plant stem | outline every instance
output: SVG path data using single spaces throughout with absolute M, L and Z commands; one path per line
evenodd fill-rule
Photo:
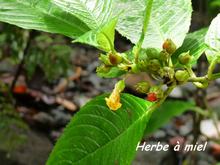
M 27 42 L 26 40 L 25 46 L 23 51 L 23 55 L 21 60 L 16 71 L 14 78 L 10 87 L 10 91 L 12 92 L 15 86 L 19 76 L 21 74 L 23 66 L 25 62 L 26 57 L 28 56 L 28 52 L 30 47 L 30 45 L 32 38 L 31 39 L 32 35 L 33 32 L 31 31 L 27 37 Z
M 210 113 L 206 111 L 205 111 L 199 107 L 193 107 L 195 108 L 191 108 L 191 110 L 200 114 L 206 117 L 210 117 Z
M 139 55 L 139 53 L 141 49 L 142 45 L 144 41 L 145 36 L 150 20 L 151 12 L 152 10 L 153 0 L 148 0 L 147 3 L 145 10 L 145 13 L 143 25 L 141 36 L 137 44 L 137 49 L 135 53 L 135 59 L 136 63 L 137 63 Z
M 214 80 L 220 78 L 220 73 L 215 73 L 217 74 L 212 74 L 211 78 L 210 79 L 210 80 Z
M 212 61 L 209 67 L 207 75 L 209 80 L 210 78 L 211 80 L 213 72 L 218 62 L 218 58 L 216 58 L 213 60 Z

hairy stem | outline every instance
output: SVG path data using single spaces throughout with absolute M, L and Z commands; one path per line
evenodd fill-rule
M 151 12 L 152 10 L 153 0 L 148 0 L 147 3 L 145 10 L 145 13 L 143 25 L 141 36 L 137 44 L 137 49 L 135 55 L 135 60 L 137 63 L 138 59 L 139 53 L 141 49 L 142 45 L 144 41 L 145 36 L 150 20 Z

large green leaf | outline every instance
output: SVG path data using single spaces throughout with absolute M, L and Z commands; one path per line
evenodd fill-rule
M 108 95 L 99 96 L 85 105 L 73 118 L 58 141 L 48 160 L 47 165 L 89 165 L 87 164 L 96 165 L 112 165 L 116 164 L 125 165 L 130 165 L 135 153 L 136 147 L 143 134 L 146 124 L 149 118 L 148 108 L 153 104 L 142 99 L 126 94 L 122 94 L 122 108 L 116 111 L 112 111 L 107 108 L 104 98 Z
M 86 33 L 75 40 L 73 41 L 76 42 L 87 44 L 95 47 L 106 52 L 110 52 L 113 48 L 114 50 L 115 29 L 115 27 L 117 22 L 117 18 L 115 18 L 111 20 L 106 24 L 97 29 L 92 30 Z
M 207 28 L 203 28 L 203 29 L 187 34 L 187 35 L 184 41 L 182 46 L 178 49 L 177 50 L 172 56 L 173 63 L 176 63 L 178 59 L 178 57 L 181 53 L 185 52 L 190 51 L 190 55 L 192 56 L 191 64 L 193 65 L 196 64 L 196 63 L 198 59 L 206 49 L 207 47 L 205 43 L 205 35 L 207 31 Z
M 112 8 L 111 7 L 111 0 L 89 0 L 91 1 L 83 0 L 47 0 L 0 0 L 0 21 L 5 22 L 16 25 L 23 28 L 28 29 L 42 30 L 43 31 L 62 34 L 72 38 L 78 37 L 92 29 L 98 28 L 101 25 L 106 23 L 110 17 Z
M 208 50 L 206 52 L 207 57 L 209 62 L 210 62 L 217 56 L 219 56 L 220 58 L 220 14 L 217 14 L 219 15 L 215 18 L 213 20 L 208 30 L 207 34 L 205 38 L 205 41 L 208 46 Z
M 152 133 L 162 126 L 168 122 L 169 122 L 169 120 L 175 116 L 177 116 L 190 109 L 191 108 L 195 107 L 195 105 L 193 102 L 177 101 L 165 101 L 160 107 L 160 108 L 152 113 L 151 117 L 148 123 L 150 125 L 146 127 L 145 134 L 148 135 Z
M 150 47 L 161 48 L 164 41 L 168 38 L 172 39 L 178 46 L 182 46 L 181 45 L 185 37 L 187 32 L 188 32 L 191 19 L 192 8 L 191 7 L 191 0 L 154 0 L 150 22 L 148 29 L 145 35 L 145 39 L 143 45 L 144 48 Z M 122 12 L 119 18 L 119 22 L 117 26 L 117 30 L 124 36 L 129 39 L 133 43 L 137 43 L 140 37 L 142 29 L 144 12 L 146 5 L 146 0 L 115 0 L 115 13 L 122 10 Z

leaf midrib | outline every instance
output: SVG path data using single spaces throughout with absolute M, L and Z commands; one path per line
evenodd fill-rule
M 74 163 L 78 163 L 82 161 L 88 157 L 92 154 L 94 154 L 100 150 L 104 148 L 109 144 L 115 141 L 122 136 L 127 132 L 128 132 L 128 130 L 132 128 L 132 127 L 136 125 L 136 123 L 137 123 L 145 117 L 147 116 L 149 111 L 148 110 L 152 105 L 150 106 L 145 107 L 148 109 L 144 111 L 146 112 L 144 113 L 143 114 L 143 115 L 138 118 L 134 123 L 130 125 L 120 134 L 113 139 L 114 140 L 109 141 L 103 145 L 99 148 L 95 150 L 95 151 L 88 154 L 84 157 L 78 160 L 73 162 Z M 141 109 L 144 110 L 144 109 L 141 105 Z M 132 100 L 134 100 L 133 97 Z

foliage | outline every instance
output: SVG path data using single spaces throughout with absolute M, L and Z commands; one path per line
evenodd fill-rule
M 104 98 L 106 97 L 106 95 L 100 96 L 94 99 L 85 105 L 75 117 L 74 117 L 65 130 L 61 140 L 58 141 L 55 147 L 47 164 L 49 165 L 56 164 L 116 164 L 130 164 L 131 161 L 135 152 L 136 144 L 138 140 L 142 137 L 143 131 L 150 114 L 147 109 L 153 104 L 151 103 L 128 94 L 123 94 L 121 98 L 123 106 L 117 112 L 110 111 L 106 105 Z M 130 147 L 127 147 L 126 143 L 130 145 Z M 136 108 L 136 111 L 132 110 Z
M 195 104 L 191 102 L 179 101 L 173 101 L 169 100 L 171 101 L 166 101 L 159 107 L 157 111 L 153 112 L 149 120 L 149 122 L 151 125 L 150 127 L 146 127 L 145 134 L 146 135 L 152 134 L 154 132 L 159 128 L 164 125 L 168 122 L 171 121 L 169 120 L 175 116 L 181 115 L 184 112 L 191 109 L 190 108 L 196 107 L 195 106 Z M 177 109 L 178 106 L 178 111 Z
M 220 24 L 220 13 L 212 22 L 206 36 L 205 41 L 209 48 L 206 52 L 207 57 L 210 63 L 212 61 L 217 57 L 220 57 L 220 32 L 219 28 Z
M 66 44 L 65 38 L 57 36 L 53 37 L 46 35 L 42 34 L 38 36 L 31 42 L 34 43 L 29 49 L 28 55 L 25 60 L 25 64 L 28 75 L 30 77 L 33 75 L 37 68 L 38 67 L 43 70 L 47 79 L 51 81 L 52 80 L 56 79 L 61 76 L 67 76 L 68 70 L 72 68 L 70 59 L 71 59 L 72 48 Z M 51 67 L 51 63 L 53 63 L 53 67 Z
M 72 69 L 71 62 L 71 54 L 73 50 L 70 46 L 66 44 L 66 39 L 61 36 L 53 36 L 43 33 L 38 34 L 29 41 L 28 41 L 29 37 L 29 32 L 21 30 L 20 28 L 16 28 L 10 25 L 5 24 L 1 26 L 4 32 L 4 33 L 0 34 L 0 61 L 7 60 L 11 64 L 19 64 L 24 57 L 24 50 L 26 46 L 27 42 L 32 42 L 25 58 L 25 69 L 29 78 L 31 78 L 35 72 L 38 67 L 44 72 L 46 78 L 50 81 L 62 76 L 66 76 L 68 73 L 68 69 Z M 51 62 L 54 64 L 51 68 Z M 0 68 L 4 70 L 8 68 Z
M 167 102 L 164 106 L 170 107 L 169 113 L 162 108 L 157 111 L 175 87 L 191 82 L 198 88 L 206 88 L 211 81 L 220 78 L 220 73 L 213 73 L 215 67 L 220 61 L 220 35 L 220 31 L 218 27 L 220 23 L 219 15 L 213 20 L 208 30 L 204 29 L 188 34 L 191 19 L 192 9 L 190 0 L 156 0 L 158 1 L 150 0 L 114 0 L 95 0 L 89 1 L 65 0 L 61 1 L 55 0 L 50 0 L 46 1 L 40 0 L 31 1 L 23 0 L 0 0 L 1 4 L 0 11 L 0 21 L 6 22 L 12 24 L 28 29 L 33 29 L 62 34 L 74 39 L 74 42 L 78 42 L 91 45 L 105 52 L 100 57 L 101 65 L 97 68 L 97 72 L 101 77 L 112 78 L 130 74 L 136 74 L 142 72 L 149 74 L 159 85 L 151 86 L 149 82 L 139 83 L 135 86 L 148 96 L 147 101 L 125 94 L 120 94 L 124 88 L 123 82 L 126 76 L 116 84 L 114 89 L 110 96 L 105 95 L 96 98 L 83 107 L 80 112 L 75 115 L 73 119 L 67 127 L 63 135 L 58 141 L 47 163 L 48 165 L 65 164 L 130 164 L 135 152 L 135 149 L 143 134 L 146 125 L 147 123 L 147 133 L 152 132 L 163 124 L 172 117 L 194 106 L 190 104 L 177 103 L 182 106 L 182 108 L 175 111 Z M 114 45 L 114 40 L 115 30 L 116 30 L 135 44 L 133 48 L 127 52 L 120 53 L 115 50 Z M 210 64 L 206 75 L 198 78 L 191 68 L 205 51 Z M 163 117 L 163 121 L 159 119 Z

